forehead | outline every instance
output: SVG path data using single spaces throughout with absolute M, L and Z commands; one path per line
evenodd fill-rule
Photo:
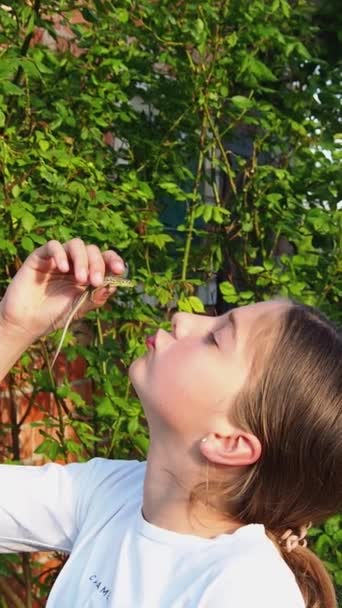
M 242 335 L 249 334 L 251 329 L 265 329 L 271 325 L 273 326 L 275 321 L 280 318 L 281 314 L 284 310 L 284 307 L 290 305 L 290 301 L 284 298 L 275 299 L 235 308 L 222 315 L 223 318 L 229 319 L 233 319 L 236 325 L 237 333 Z
M 245 362 L 251 364 L 252 360 L 258 360 L 260 363 L 271 349 L 279 331 L 282 313 L 291 302 L 283 298 L 279 298 L 271 300 L 236 308 L 223 315 L 227 320 L 233 316 L 235 328 L 235 349 L 236 354 L 241 355 Z

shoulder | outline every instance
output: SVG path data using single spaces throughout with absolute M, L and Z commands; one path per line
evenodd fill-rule
M 95 458 L 83 463 L 74 463 L 63 465 L 49 464 L 39 468 L 43 469 L 48 468 L 59 470 L 61 475 L 72 484 L 81 486 L 89 490 L 101 487 L 113 487 L 123 482 L 128 483 L 131 479 L 133 483 L 144 478 L 145 472 L 146 462 L 140 462 L 136 460 L 112 460 L 101 458 Z
M 144 476 L 145 473 L 146 461 L 141 462 L 136 460 L 114 460 L 102 458 L 94 458 L 84 463 L 73 463 L 68 465 L 64 465 L 64 469 L 72 475 L 74 472 L 81 471 L 83 476 L 92 478 L 100 483 L 106 480 L 118 481 L 124 478 Z
M 145 475 L 146 463 L 135 460 L 110 460 L 102 458 L 95 458 L 85 463 L 76 463 L 63 466 L 64 472 L 70 479 L 76 501 L 77 518 L 81 525 L 89 513 L 101 513 L 107 509 L 111 509 L 115 512 L 125 504 L 130 503 L 140 503 L 142 496 L 144 479 Z
M 234 533 L 231 545 L 226 556 L 221 556 L 220 569 L 211 586 L 210 606 L 217 608 L 225 608 L 229 605 L 235 608 L 294 608 L 306 608 L 294 575 L 281 556 L 272 542 L 267 536 L 262 525 L 245 526 Z
M 113 489 L 122 484 L 128 487 L 131 482 L 134 486 L 138 483 L 143 481 L 145 475 L 146 463 L 135 460 L 112 460 L 101 458 L 94 458 L 85 463 L 76 463 L 65 466 L 66 472 L 73 476 L 75 472 L 83 477 L 83 482 L 87 484 L 90 489 L 101 488 L 102 490 L 106 488 Z

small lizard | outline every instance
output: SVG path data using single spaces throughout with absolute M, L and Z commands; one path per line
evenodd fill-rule
M 133 287 L 136 283 L 133 281 L 119 276 L 111 275 L 105 275 L 103 284 L 101 286 L 97 287 L 88 286 L 76 300 L 68 316 L 64 326 L 62 335 L 55 354 L 51 364 L 51 369 L 52 369 L 61 350 L 66 333 L 77 311 L 81 308 L 88 298 L 93 302 L 93 296 L 96 291 L 105 287 Z

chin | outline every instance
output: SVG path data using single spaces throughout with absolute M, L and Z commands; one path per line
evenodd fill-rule
M 142 393 L 143 388 L 146 383 L 144 366 L 141 356 L 133 361 L 130 365 L 128 369 L 128 376 L 135 390 L 140 398 L 139 390 L 139 386 Z
M 130 379 L 133 385 L 134 385 L 134 377 L 135 377 L 138 360 L 139 359 L 136 359 L 129 365 L 128 370 L 128 376 Z

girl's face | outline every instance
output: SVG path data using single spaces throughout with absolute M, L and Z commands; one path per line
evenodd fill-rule
M 285 305 L 284 301 L 272 300 L 235 309 L 219 317 L 206 316 L 201 314 L 175 313 L 172 319 L 172 333 L 159 329 L 156 334 L 154 347 L 149 347 L 148 352 L 133 362 L 129 369 L 129 376 L 142 403 L 149 424 L 151 435 L 168 432 L 180 436 L 189 444 L 214 431 L 216 421 L 227 416 L 229 404 L 245 383 L 249 370 L 251 358 L 258 346 L 253 340 L 254 334 L 257 342 L 257 331 L 263 327 L 272 324 Z

